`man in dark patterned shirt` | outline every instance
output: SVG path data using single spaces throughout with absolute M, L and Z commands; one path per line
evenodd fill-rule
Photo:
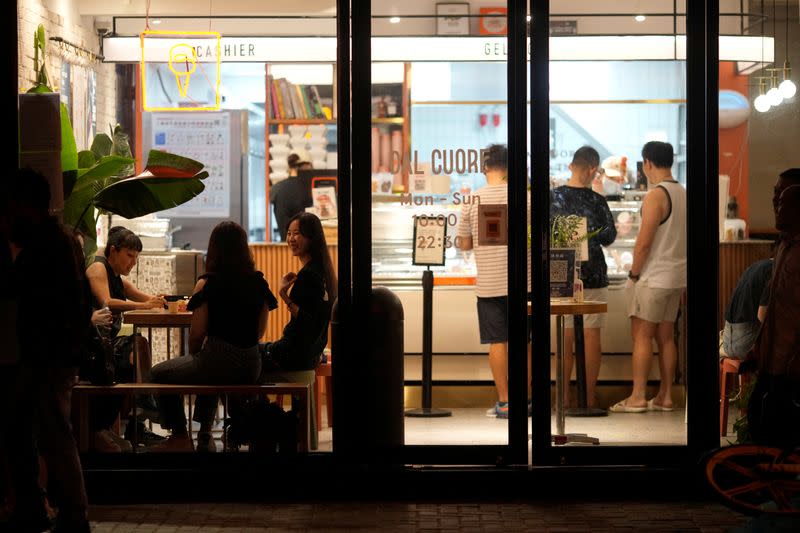
M 612 215 L 605 197 L 593 191 L 590 186 L 597 174 L 600 163 L 599 153 L 591 146 L 583 146 L 576 151 L 570 166 L 571 176 L 567 184 L 551 191 L 551 206 L 550 213 L 551 221 L 557 215 L 576 215 L 586 219 L 588 232 L 600 231 L 597 235 L 591 237 L 588 243 L 589 260 L 580 263 L 580 277 L 583 282 L 585 299 L 595 301 L 607 301 L 607 288 L 609 284 L 605 257 L 601 246 L 607 246 L 613 243 L 616 238 L 616 229 Z M 605 324 L 605 314 L 592 314 L 584 316 L 584 327 L 587 393 L 588 404 L 591 408 L 596 405 L 595 389 L 600 367 L 601 353 L 601 329 Z M 567 318 L 565 334 L 565 380 L 567 384 L 571 375 L 574 362 L 573 349 L 574 330 L 571 316 Z M 569 388 L 565 387 L 565 404 L 568 404 Z

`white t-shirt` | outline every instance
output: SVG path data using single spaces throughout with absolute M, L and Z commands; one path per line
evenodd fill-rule
M 480 189 L 473 195 L 480 200 L 463 206 L 457 235 L 462 238 L 471 236 L 477 269 L 476 295 L 483 298 L 508 296 L 508 247 L 504 245 L 481 246 L 478 241 L 479 221 L 478 213 L 479 205 L 508 205 L 508 188 L 506 183 L 499 185 L 488 185 Z M 527 272 L 531 270 L 531 251 L 529 246 L 527 252 Z M 530 197 L 527 201 L 528 221 L 530 218 Z M 531 280 L 528 274 L 527 291 L 531 292 Z M 514 228 L 509 227 L 509 239 L 514 233 Z M 527 233 L 527 224 L 521 229 Z

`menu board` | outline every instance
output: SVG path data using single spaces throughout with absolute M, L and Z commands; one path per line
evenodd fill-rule
M 576 250 L 573 248 L 568 249 L 553 249 L 549 250 L 550 292 L 550 298 L 572 298 L 574 291 L 575 261 Z
M 446 235 L 447 225 L 446 220 L 441 217 L 427 216 L 422 215 L 413 217 L 414 223 L 414 242 L 412 264 L 423 266 L 443 266 L 445 263 L 445 255 Z
M 163 216 L 173 218 L 230 218 L 230 151 L 230 117 L 228 113 L 153 113 L 151 146 L 155 149 L 169 152 L 196 160 L 204 164 L 209 176 L 204 180 L 205 190 L 193 199 L 179 206 L 159 213 Z

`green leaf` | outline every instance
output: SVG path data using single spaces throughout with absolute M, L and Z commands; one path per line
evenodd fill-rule
M 103 132 L 95 136 L 91 146 L 91 151 L 94 155 L 97 161 L 106 156 L 112 155 L 113 142 L 109 136 Z
M 93 224 L 94 220 L 94 213 L 91 205 L 96 194 L 103 189 L 103 183 L 99 180 L 83 182 L 80 179 L 69 198 L 65 201 L 63 214 L 64 222 L 68 226 L 79 229 L 89 235 L 94 235 L 96 230 Z
M 62 173 L 63 188 L 64 198 L 68 198 L 72 192 L 76 183 L 78 176 L 78 170 L 71 170 Z
M 43 25 L 44 24 L 40 24 L 37 29 L 35 36 L 35 45 L 41 52 L 43 56 L 46 52 L 46 42 L 45 29 Z M 44 58 L 41 59 L 44 61 Z
M 151 150 L 148 155 L 148 159 L 146 167 L 153 175 L 164 177 L 190 177 L 194 176 L 203 169 L 204 164 L 192 159 L 169 153 L 156 150 Z
M 76 143 L 68 112 L 66 106 L 62 103 L 60 106 L 61 130 L 61 141 L 62 145 L 61 152 L 62 173 L 63 172 L 79 169 L 78 160 L 78 152 Z
M 89 169 L 81 169 L 81 174 L 75 188 L 80 188 L 85 187 L 88 182 L 115 177 L 121 170 L 133 164 L 134 160 L 127 158 L 116 156 L 106 156 Z
M 205 187 L 201 180 L 208 176 L 208 172 L 202 172 L 190 178 L 180 177 L 156 177 L 149 173 L 121 180 L 106 187 L 95 196 L 94 203 L 97 207 L 129 219 L 168 209 L 182 204 L 190 200 L 202 192 Z
M 96 164 L 97 160 L 93 151 L 89 150 L 83 150 L 78 153 L 78 167 L 81 169 L 86 169 L 90 168 Z

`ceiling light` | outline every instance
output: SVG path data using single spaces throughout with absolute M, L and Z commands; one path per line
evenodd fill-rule
M 635 16 L 635 21 L 638 22 L 643 22 L 646 20 L 646 16 L 644 15 L 639 15 Z
M 789 4 L 787 1 L 786 6 L 786 14 L 785 19 L 786 23 L 785 32 L 785 59 L 783 69 L 782 67 L 783 80 L 778 88 L 783 98 L 788 99 L 793 98 L 797 90 L 795 83 L 791 79 L 791 67 L 789 61 Z
M 757 97 L 754 101 L 754 107 L 757 111 L 761 112 L 765 112 L 769 110 L 771 106 L 768 96 L 762 94 Z
M 152 24 L 157 25 L 161 24 L 162 22 L 162 20 L 160 19 L 155 19 L 151 21 Z
M 757 79 L 759 88 L 758 95 L 755 99 L 753 104 L 755 109 L 760 112 L 765 112 L 769 110 L 772 106 L 770 98 L 766 95 L 767 79 L 766 77 L 759 77 L 755 79 Z
M 394 16 L 389 19 L 390 23 L 395 24 L 399 23 L 401 19 L 399 18 L 401 17 Z
M 789 99 L 793 97 L 796 93 L 797 89 L 795 83 L 790 79 L 786 79 L 779 85 L 778 89 L 784 99 Z
M 530 22 L 532 18 L 531 15 L 527 15 L 526 17 L 526 21 L 529 22 Z
M 766 97 L 769 99 L 771 106 L 775 107 L 781 104 L 783 97 L 781 93 L 777 87 L 773 87 L 766 93 Z

